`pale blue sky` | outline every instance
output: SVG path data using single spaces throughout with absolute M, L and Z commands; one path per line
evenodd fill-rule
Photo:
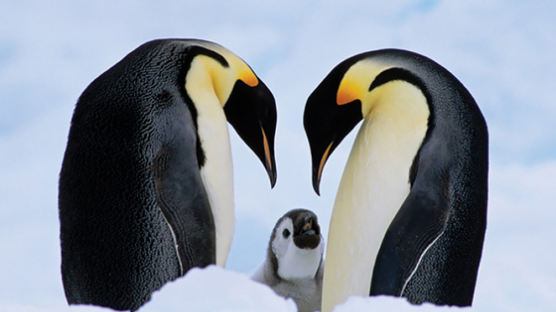
M 232 130 L 237 228 L 228 264 L 231 269 L 250 273 L 262 260 L 270 231 L 276 219 L 292 207 L 306 207 L 317 212 L 326 232 L 337 186 L 353 139 L 353 133 L 331 157 L 323 176 L 320 198 L 313 194 L 310 177 L 310 155 L 302 124 L 302 113 L 307 96 L 333 67 L 347 57 L 365 51 L 388 47 L 409 49 L 432 57 L 459 78 L 475 97 L 488 122 L 490 134 L 490 181 L 489 224 L 475 301 L 476 310 L 502 309 L 520 311 L 533 302 L 541 309 L 556 308 L 556 253 L 552 247 L 556 238 L 553 177 L 556 173 L 556 106 L 551 92 L 556 89 L 556 21 L 556 3 L 552 1 L 474 1 L 282 1 L 271 5 L 261 1 L 201 1 L 194 3 L 187 1 L 55 1 L 14 1 L 0 4 L 0 170 L 0 247 L 0 303 L 28 302 L 39 305 L 64 304 L 59 272 L 57 201 L 57 180 L 73 107 L 79 95 L 91 81 L 140 44 L 151 39 L 172 37 L 208 39 L 224 45 L 245 59 L 272 90 L 277 100 L 278 118 L 276 145 L 278 180 L 276 188 L 270 192 L 265 171 L 252 153 Z

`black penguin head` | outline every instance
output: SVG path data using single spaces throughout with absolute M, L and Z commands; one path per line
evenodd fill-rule
M 321 239 L 320 234 L 320 227 L 318 223 L 317 216 L 309 210 L 298 209 L 289 212 L 289 217 L 292 221 L 293 225 L 293 229 L 292 238 L 294 243 L 298 248 L 305 249 L 312 249 L 316 248 L 319 244 Z
M 276 125 L 276 109 L 274 97 L 267 87 L 244 61 L 232 52 L 215 43 L 204 41 L 195 41 L 196 45 L 189 50 L 192 55 L 186 81 L 186 90 L 195 106 L 202 105 L 206 98 L 198 94 L 209 92 L 217 98 L 224 111 L 227 120 L 234 128 L 238 134 L 255 153 L 265 167 L 269 176 L 272 188 L 276 182 L 276 166 L 274 154 L 274 140 Z M 192 98 L 191 94 L 197 94 L 197 99 Z
M 320 266 L 324 249 L 324 243 L 316 215 L 309 210 L 303 209 L 295 209 L 288 212 L 277 221 L 272 233 L 268 248 L 268 257 L 270 258 L 277 276 L 283 279 L 313 278 Z
M 312 169 L 313 187 L 318 195 L 320 180 L 323 168 L 329 156 L 344 138 L 365 116 L 373 114 L 373 110 L 384 96 L 384 92 L 378 91 L 380 87 L 392 81 L 404 81 L 419 89 L 426 99 L 428 106 L 431 102 L 431 98 L 422 79 L 409 70 L 396 65 L 395 58 L 421 58 L 423 57 L 403 50 L 388 49 L 362 53 L 348 58 L 335 67 L 313 92 L 307 100 L 304 116 L 304 124 L 310 145 L 312 156 Z
M 252 83 L 248 84 L 242 80 L 236 81 L 229 97 L 224 106 L 224 110 L 228 121 L 234 128 L 238 134 L 253 151 L 258 157 L 265 167 L 269 176 L 272 188 L 275 185 L 277 176 L 274 152 L 274 141 L 277 117 L 275 102 L 274 98 L 271 92 L 261 80 L 257 79 L 256 84 Z
M 310 146 L 312 158 L 312 181 L 315 192 L 319 195 L 319 187 L 322 171 L 327 159 L 344 138 L 356 125 L 363 117 L 361 99 L 353 97 L 348 86 L 340 90 L 340 86 L 346 72 L 355 61 L 349 59 L 336 66 L 311 94 L 307 101 L 304 113 L 304 125 Z

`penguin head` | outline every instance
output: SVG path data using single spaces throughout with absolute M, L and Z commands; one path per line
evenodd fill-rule
M 271 187 L 276 184 L 276 164 L 274 156 L 274 136 L 276 129 L 276 104 L 273 95 L 264 83 L 257 76 L 245 61 L 227 49 L 213 42 L 196 40 L 188 52 L 192 55 L 186 78 L 186 90 L 195 106 L 202 105 L 208 95 L 219 102 L 223 109 L 227 120 L 234 128 L 241 138 L 257 156 L 264 166 L 269 176 Z M 203 94 L 195 99 L 191 98 L 193 94 L 197 95 Z
M 319 186 L 323 168 L 328 158 L 349 132 L 363 119 L 372 113 L 374 105 L 380 100 L 382 93 L 376 87 L 396 78 L 389 69 L 393 67 L 385 61 L 375 58 L 373 52 L 367 52 L 348 58 L 336 66 L 317 87 L 308 98 L 304 113 L 304 126 L 310 145 L 312 157 L 312 181 L 315 192 L 319 195 Z
M 230 51 L 221 46 L 211 42 L 203 41 L 197 41 L 195 46 L 190 49 L 191 53 L 195 55 L 191 61 L 186 80 L 186 89 L 188 94 L 209 94 L 219 102 L 223 109 L 227 120 L 246 144 L 250 147 L 264 165 L 269 177 L 272 188 L 276 182 L 276 166 L 274 154 L 274 140 L 277 117 L 275 101 L 273 95 L 266 85 L 256 75 L 246 62 Z M 203 105 L 203 98 L 197 101 L 192 99 L 194 106 Z
M 304 126 L 309 141 L 312 158 L 312 168 L 313 186 L 316 193 L 319 194 L 319 188 L 320 180 L 323 168 L 328 158 L 343 139 L 355 126 L 363 117 L 361 109 L 361 100 L 353 96 L 348 98 L 347 93 L 343 93 L 339 97 L 338 90 L 346 72 L 353 63 L 344 61 L 335 67 L 325 78 L 311 94 L 308 99 L 305 107 L 304 116 Z
M 234 128 L 238 134 L 253 151 L 258 157 L 265 167 L 269 176 L 272 188 L 275 185 L 277 176 L 274 152 L 274 140 L 277 116 L 275 102 L 273 95 L 263 82 L 257 79 L 258 83 L 252 86 L 238 78 L 235 83 L 230 95 L 224 106 L 224 110 L 228 121 Z
M 285 280 L 292 280 L 299 279 L 314 278 L 322 261 L 322 256 L 324 249 L 324 244 L 317 218 L 313 212 L 305 209 L 295 209 L 288 212 L 278 220 L 273 230 L 268 250 L 269 256 L 272 260 L 273 266 L 277 276 Z
M 221 81 L 216 83 L 215 88 L 223 90 L 220 94 L 225 93 L 232 86 L 228 97 L 220 97 L 228 121 L 248 146 L 253 150 L 265 167 L 269 176 L 272 188 L 275 184 L 277 176 L 274 152 L 274 140 L 277 117 L 275 101 L 273 95 L 266 85 L 256 75 L 249 65 L 236 55 L 222 47 L 220 51 L 229 64 L 230 76 L 218 75 Z

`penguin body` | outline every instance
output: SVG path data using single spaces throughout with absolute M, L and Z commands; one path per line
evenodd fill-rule
M 346 166 L 337 195 L 330 226 L 323 291 L 323 311 L 328 311 L 352 295 L 382 295 L 403 296 L 413 303 L 431 302 L 437 304 L 471 306 L 486 224 L 488 161 L 488 135 L 485 121 L 473 98 L 461 83 L 445 69 L 430 59 L 408 51 L 389 49 L 360 54 L 343 61 L 329 74 L 309 98 L 305 111 L 305 125 L 313 156 L 313 183 L 317 192 L 324 164 L 332 151 L 359 121 L 363 121 Z
M 280 218 L 274 228 L 268 246 L 266 259 L 252 277 L 256 281 L 268 285 L 279 295 L 286 298 L 292 298 L 296 303 L 299 312 L 310 312 L 320 310 L 322 286 L 324 241 L 321 234 L 316 215 L 307 209 L 293 209 Z
M 233 233 L 233 210 L 232 173 L 226 119 L 230 122 L 266 165 L 273 184 L 275 180 L 275 163 L 269 169 L 268 162 L 273 160 L 273 144 L 276 113 L 272 94 L 253 73 L 247 78 L 249 67 L 235 55 L 214 43 L 197 40 L 155 40 L 142 45 L 92 82 L 81 95 L 75 108 L 60 176 L 59 193 L 59 209 L 61 228 L 62 274 L 66 296 L 69 304 L 94 304 L 120 310 L 136 310 L 150 298 L 150 294 L 171 280 L 183 275 L 192 267 L 203 267 L 214 263 L 224 265 Z M 255 121 L 255 139 L 245 138 L 253 134 L 238 128 L 238 101 L 241 97 L 249 105 L 254 101 L 265 107 L 265 115 Z M 217 82 L 218 76 L 229 72 L 229 81 Z M 199 83 L 207 71 L 215 79 Z M 269 148 L 262 147 L 265 130 Z M 220 91 L 216 97 L 209 84 Z M 199 60 L 212 64 L 199 67 Z M 257 89 L 253 95 L 249 94 L 250 88 Z M 255 140 L 262 146 L 255 148 Z

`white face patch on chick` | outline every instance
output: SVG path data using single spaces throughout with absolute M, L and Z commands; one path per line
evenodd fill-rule
M 317 229 L 316 233 L 311 227 L 314 220 L 309 223 L 302 225 L 303 229 L 294 229 L 293 219 L 285 218 L 278 224 L 275 231 L 275 235 L 272 242 L 272 250 L 276 257 L 278 264 L 278 268 L 277 273 L 279 277 L 285 280 L 310 279 L 314 278 L 320 265 L 324 248 L 323 240 L 316 224 Z M 307 237 L 311 242 L 307 243 Z

